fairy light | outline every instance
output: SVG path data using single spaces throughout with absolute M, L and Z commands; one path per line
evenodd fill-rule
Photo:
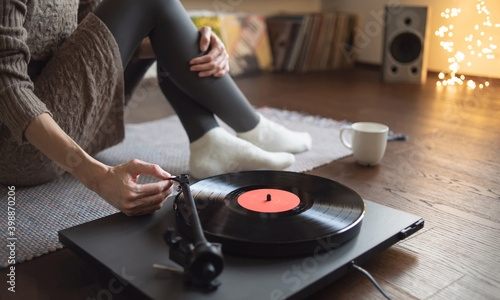
M 460 85 L 466 85 L 473 89 L 477 87 L 481 89 L 490 85 L 487 81 L 483 84 L 477 84 L 472 80 L 466 80 L 465 75 L 457 75 L 460 69 L 461 63 L 465 63 L 468 68 L 472 65 L 470 58 L 466 59 L 468 54 L 471 57 L 476 57 L 489 60 L 495 59 L 494 51 L 498 48 L 494 42 L 494 38 L 487 33 L 493 28 L 499 28 L 500 24 L 494 24 L 491 22 L 490 13 L 487 8 L 484 0 L 478 0 L 476 7 L 477 12 L 484 21 L 474 25 L 472 33 L 465 36 L 465 40 L 467 43 L 467 55 L 460 51 L 456 51 L 453 41 L 445 39 L 457 36 L 453 31 L 455 27 L 452 24 L 440 26 L 435 32 L 435 36 L 441 38 L 440 45 L 445 50 L 452 54 L 448 59 L 448 68 L 445 72 L 440 72 L 438 76 L 439 80 L 436 83 L 437 86 Z M 457 17 L 461 12 L 461 8 L 446 8 L 440 15 L 447 23 L 451 23 L 453 18 Z

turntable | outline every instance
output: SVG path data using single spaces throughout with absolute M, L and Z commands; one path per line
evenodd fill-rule
M 120 213 L 61 231 L 58 236 L 63 244 L 97 268 L 110 272 L 137 294 L 145 298 L 162 299 L 302 299 L 324 287 L 349 271 L 351 262 L 361 263 L 423 227 L 423 220 L 419 217 L 362 199 L 357 193 L 345 186 L 324 178 L 300 173 L 268 171 L 251 171 L 219 175 L 196 182 L 190 186 L 186 176 L 175 177 L 183 192 L 169 198 L 162 209 L 151 215 L 138 217 L 128 217 Z

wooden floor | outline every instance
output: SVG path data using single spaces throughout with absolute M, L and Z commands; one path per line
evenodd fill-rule
M 373 121 L 385 123 L 395 132 L 408 134 L 410 138 L 407 142 L 390 142 L 380 166 L 367 168 L 356 165 L 351 156 L 314 170 L 310 173 L 335 180 L 352 188 L 366 199 L 421 216 L 425 219 L 425 227 L 415 235 L 374 257 L 364 267 L 374 276 L 393 299 L 500 299 L 500 82 L 494 82 L 486 89 L 473 90 L 465 87 L 435 87 L 435 75 L 431 74 L 426 85 L 387 84 L 381 83 L 379 71 L 367 68 L 327 73 L 297 75 L 287 74 L 272 74 L 236 79 L 237 83 L 254 105 L 288 109 L 340 120 L 357 121 Z M 81 260 L 65 249 L 17 266 L 17 291 L 15 297 L 3 298 L 6 293 L 5 278 L 0 283 L 0 299 L 132 299 L 127 293 L 116 289 L 86 266 Z M 173 112 L 154 85 L 146 85 L 138 90 L 127 111 L 127 122 L 139 122 L 163 117 Z M 351 273 L 316 294 L 312 299 L 384 299 L 361 273 Z

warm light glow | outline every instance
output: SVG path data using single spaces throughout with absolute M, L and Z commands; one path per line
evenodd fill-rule
M 467 83 L 467 85 L 473 89 L 475 89 L 476 85 L 474 81 L 473 80 L 469 80 Z
M 460 62 L 463 61 L 465 58 L 464 52 L 463 54 L 461 51 L 457 51 L 457 55 L 456 53 L 455 57 L 459 63 Z
M 438 30 L 435 31 L 435 35 L 441 38 L 440 44 L 442 48 L 452 54 L 448 59 L 448 70 L 440 72 L 438 76 L 440 80 L 436 82 L 436 86 L 445 86 L 458 84 L 461 85 L 465 82 L 466 76 L 462 74 L 458 77 L 457 73 L 460 68 L 460 63 L 466 59 L 466 54 L 455 49 L 453 41 L 449 39 L 457 35 L 452 31 L 456 27 L 450 22 L 453 22 L 453 18 L 458 16 L 461 12 L 461 8 L 447 8 L 440 14 L 445 20 L 445 25 L 440 26 Z M 486 59 L 491 60 L 496 58 L 494 52 L 497 48 L 497 44 L 491 43 L 493 39 L 490 28 L 494 26 L 490 18 L 490 13 L 485 4 L 485 0 L 479 0 L 476 4 L 477 12 L 483 20 L 479 23 L 474 25 L 474 34 L 468 32 L 465 38 L 469 57 L 474 56 L 481 59 Z M 474 89 L 477 83 L 472 80 L 467 80 L 467 86 Z M 490 82 L 478 83 L 479 88 L 488 87 Z M 472 64 L 468 58 L 465 66 L 470 67 Z M 500 27 L 500 24 L 494 24 L 495 29 Z M 483 42 L 485 38 L 490 42 Z

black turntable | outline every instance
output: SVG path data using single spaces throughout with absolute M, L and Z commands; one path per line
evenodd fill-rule
M 140 217 L 128 217 L 120 213 L 61 231 L 58 236 L 63 244 L 95 266 L 110 271 L 135 292 L 146 298 L 161 299 L 277 299 L 306 297 L 348 272 L 350 262 L 362 263 L 372 256 L 423 227 L 423 220 L 419 217 L 367 201 L 350 189 L 336 182 L 321 177 L 291 172 L 251 171 L 220 175 L 199 181 L 187 188 L 186 178 L 176 177 L 185 191 L 168 199 L 162 209 L 152 215 Z M 187 282 L 200 279 L 201 284 L 181 284 L 187 278 L 177 274 L 194 265 L 196 270 Z M 202 269 L 192 260 L 201 252 L 208 253 L 209 259 L 202 259 Z M 190 210 L 189 193 L 197 210 Z M 297 267 L 308 276 L 296 277 Z M 162 270 L 158 266 L 181 271 L 176 273 Z M 218 276 L 219 288 L 210 281 Z M 196 225 L 198 221 L 204 232 L 197 232 Z M 199 288 L 209 281 L 208 289 Z M 218 253 L 221 244 L 224 255 Z

